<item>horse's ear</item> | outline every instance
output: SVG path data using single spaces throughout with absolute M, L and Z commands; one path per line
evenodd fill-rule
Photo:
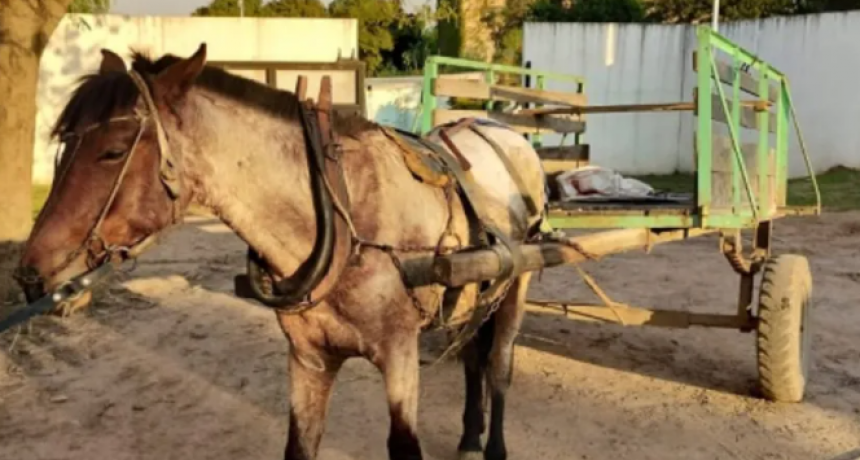
M 159 73 L 155 80 L 161 96 L 174 101 L 183 97 L 191 87 L 204 68 L 206 60 L 206 44 L 202 42 L 197 51 L 190 57 L 186 59 L 182 59 L 169 66 Z
M 100 74 L 111 72 L 126 72 L 127 70 L 125 63 L 122 58 L 113 52 L 107 49 L 101 49 L 102 59 L 99 71 Z

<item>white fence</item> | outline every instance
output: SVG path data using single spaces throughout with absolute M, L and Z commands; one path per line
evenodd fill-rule
M 33 180 L 37 183 L 49 183 L 53 175 L 53 157 L 56 147 L 49 139 L 50 128 L 65 104 L 80 77 L 97 70 L 101 60 L 100 48 L 108 48 L 126 57 L 132 48 L 158 56 L 164 53 L 171 53 L 182 56 L 190 56 L 202 42 L 207 42 L 207 57 L 209 61 L 254 62 L 334 62 L 339 56 L 349 57 L 357 54 L 357 21 L 353 19 L 230 18 L 166 17 L 132 17 L 116 15 L 66 15 L 51 38 L 41 60 L 37 100 L 38 107 L 36 125 Z
M 860 60 L 854 59 L 860 52 L 860 12 L 852 12 L 720 24 L 720 33 L 772 64 L 788 76 L 802 131 L 816 171 L 820 172 L 835 166 L 860 167 L 860 91 L 855 90 Z M 524 62 L 531 61 L 534 68 L 562 73 L 578 74 L 586 78 L 586 93 L 591 104 L 610 104 L 691 101 L 695 79 L 691 58 L 696 42 L 694 25 L 675 25 L 550 23 L 530 23 L 525 26 Z M 663 173 L 692 170 L 694 116 L 690 113 L 590 114 L 584 140 L 592 146 L 592 162 L 630 174 Z M 791 176 L 805 174 L 805 168 L 797 143 L 792 141 L 789 162 Z M 574 89 L 549 83 L 548 88 Z M 546 142 L 556 142 L 550 135 Z

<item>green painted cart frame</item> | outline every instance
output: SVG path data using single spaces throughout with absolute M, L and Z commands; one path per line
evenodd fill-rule
M 764 397 L 777 401 L 800 401 L 804 395 L 809 366 L 809 341 L 808 318 L 812 284 L 808 261 L 802 255 L 772 255 L 771 238 L 774 220 L 789 215 L 820 214 L 820 193 L 796 116 L 788 78 L 771 64 L 703 25 L 697 29 L 697 46 L 691 62 L 697 77 L 692 101 L 652 104 L 588 106 L 585 80 L 579 76 L 437 56 L 430 57 L 425 64 L 420 125 L 415 129 L 424 135 L 438 125 L 463 117 L 480 116 L 505 122 L 531 138 L 551 176 L 566 168 L 589 163 L 591 151 L 585 141 L 585 116 L 625 112 L 691 111 L 696 115 L 695 144 L 695 193 L 685 199 L 618 203 L 596 202 L 552 202 L 548 220 L 553 229 L 604 229 L 584 236 L 561 236 L 536 244 L 524 245 L 517 249 L 521 270 L 537 270 L 561 264 L 574 264 L 593 258 L 714 233 L 719 234 L 719 248 L 741 278 L 737 309 L 733 314 L 707 314 L 636 307 L 614 301 L 580 268 L 584 280 L 600 300 L 600 304 L 530 300 L 530 308 L 556 313 L 572 319 L 620 324 L 684 328 L 692 326 L 731 328 L 746 332 L 756 331 L 759 380 Z M 492 250 L 440 256 L 434 262 L 434 281 L 452 287 L 498 277 L 503 271 L 501 256 Z M 787 206 L 789 144 L 792 127 L 816 195 L 815 207 Z M 482 101 L 483 110 L 439 109 L 438 96 L 456 97 Z M 497 77 L 505 74 L 526 78 L 526 88 L 497 84 Z M 455 73 L 445 75 L 447 69 L 483 72 L 484 80 L 458 80 Z M 541 133 L 564 133 L 558 146 L 543 147 Z M 495 110 L 499 101 L 518 103 L 516 111 Z M 570 87 L 566 93 L 547 89 L 548 82 Z M 756 276 L 762 277 L 756 302 L 754 293 Z

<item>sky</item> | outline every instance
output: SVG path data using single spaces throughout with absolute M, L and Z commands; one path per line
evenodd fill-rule
M 111 13 L 117 14 L 138 15 L 181 16 L 186 16 L 199 7 L 210 3 L 211 0 L 112 0 L 112 4 Z M 404 3 L 408 12 L 410 6 L 423 3 L 423 0 L 407 0 Z M 328 0 L 321 0 L 327 5 L 330 1 Z
M 111 12 L 116 14 L 143 15 L 187 16 L 194 10 L 200 6 L 210 3 L 210 0 L 113 0 L 112 5 Z

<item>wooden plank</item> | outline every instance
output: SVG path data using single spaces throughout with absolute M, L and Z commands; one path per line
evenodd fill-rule
M 362 115 L 362 105 L 358 104 L 333 104 L 333 110 L 344 115 L 353 114 L 358 115 Z
M 462 118 L 485 118 L 509 125 L 514 130 L 522 134 L 573 133 L 585 133 L 585 123 L 560 116 L 554 116 L 538 117 L 500 112 L 493 111 L 457 110 L 436 109 L 433 114 L 433 122 L 434 126 L 456 121 Z
M 758 116 L 763 106 L 756 104 L 745 104 L 741 100 L 740 121 L 740 126 L 748 129 L 759 130 L 759 123 Z M 718 94 L 712 94 L 711 108 L 712 116 L 712 120 L 728 125 L 734 103 L 733 99 L 728 98 L 725 100 L 730 113 L 728 115 L 724 112 L 721 99 Z M 768 126 L 768 130 L 771 134 L 776 132 L 776 113 L 768 112 L 769 119 Z M 697 100 L 697 96 L 698 88 L 694 88 L 694 99 Z M 698 117 L 698 111 L 694 114 Z M 747 101 L 751 103 L 757 101 Z
M 578 145 L 537 148 L 537 152 L 541 160 L 545 174 L 552 176 L 559 173 L 583 167 L 589 165 L 590 150 L 589 145 L 585 144 Z M 556 185 L 554 179 L 551 183 L 551 189 Z
M 733 191 L 734 187 L 733 176 L 736 161 L 731 138 L 713 133 L 712 138 L 712 208 L 733 207 Z M 741 152 L 754 197 L 759 196 L 759 186 L 757 162 L 758 146 L 756 142 L 741 144 Z M 740 205 L 744 208 L 749 208 L 749 200 L 740 170 L 738 168 L 738 176 Z
M 743 91 L 755 96 L 759 96 L 759 79 L 754 76 L 740 70 L 740 89 Z M 735 75 L 737 71 L 734 67 L 727 63 L 717 59 L 716 64 L 720 81 L 730 86 L 734 84 Z M 769 81 L 768 88 L 769 92 L 768 97 L 769 101 L 775 103 L 779 100 L 779 89 L 775 87 Z M 694 72 L 698 72 L 698 66 L 697 51 L 693 51 L 693 68 Z
M 437 79 L 450 80 L 471 80 L 482 81 L 485 77 L 483 72 L 463 72 L 459 73 L 451 73 L 440 75 L 436 77 Z M 383 80 L 385 77 L 382 77 Z
M 543 147 L 536 149 L 541 160 L 557 160 L 580 161 L 584 160 L 588 162 L 590 153 L 589 145 L 585 144 L 580 144 L 578 145 L 559 146 L 547 147 Z
M 572 107 L 559 107 L 547 108 L 527 109 L 515 112 L 518 114 L 532 115 L 589 114 L 612 113 L 649 112 L 676 111 L 695 111 L 697 102 L 693 102 L 682 102 L 639 104 L 606 105 L 600 106 Z M 740 105 L 758 110 L 766 110 L 773 105 L 770 102 L 757 100 L 742 100 Z
M 443 79 L 437 78 L 434 82 L 434 95 L 441 96 L 486 100 L 490 99 L 523 103 L 561 104 L 572 106 L 584 106 L 588 103 L 585 94 L 542 90 L 528 88 L 498 85 L 491 85 L 484 81 Z
M 617 304 L 611 309 L 603 305 L 573 304 L 555 301 L 534 300 L 529 299 L 526 304 L 526 311 L 538 315 L 544 315 L 548 314 L 560 316 L 571 320 L 587 322 L 619 324 L 627 326 L 645 326 L 669 328 L 689 328 L 693 326 L 714 327 L 734 329 L 743 329 L 747 327 L 754 327 L 751 320 L 746 316 L 699 313 L 675 310 L 649 309 L 627 305 Z
M 759 130 L 759 126 L 758 111 L 750 107 L 741 107 L 740 114 L 740 126 L 748 129 Z M 712 101 L 712 120 L 726 124 L 730 122 L 723 109 L 719 95 L 714 95 Z M 776 113 L 768 112 L 769 121 L 768 126 L 769 133 L 776 133 Z M 726 103 L 731 112 L 733 105 L 733 101 L 727 98 Z
M 732 173 L 736 162 L 730 137 L 715 134 L 712 143 L 712 207 L 717 208 L 729 208 L 734 205 L 732 197 L 733 185 Z M 769 212 L 776 211 L 776 204 L 774 200 L 776 187 L 775 178 L 775 162 L 776 156 L 775 149 L 771 147 L 765 160 L 764 187 L 761 186 L 761 181 L 758 146 L 758 142 L 741 143 L 741 152 L 755 201 L 759 201 L 763 192 Z M 749 208 L 749 200 L 745 186 L 738 170 L 739 180 L 739 201 L 741 208 Z
M 713 232 L 715 230 L 692 228 L 654 233 L 647 229 L 625 229 L 599 232 L 565 239 L 557 243 L 549 242 L 538 244 L 527 244 L 515 247 L 516 256 L 522 261 L 520 268 L 523 272 L 533 271 L 560 265 L 580 263 L 592 257 L 599 257 L 649 247 L 658 244 L 691 238 Z M 496 279 L 504 272 L 502 260 L 498 252 L 492 249 L 483 249 L 434 257 L 432 274 L 435 282 L 450 287 L 462 286 L 480 281 Z M 416 265 L 414 269 L 410 267 L 406 269 L 407 276 L 410 286 L 416 287 L 427 282 L 426 273 L 422 273 L 423 265 Z

